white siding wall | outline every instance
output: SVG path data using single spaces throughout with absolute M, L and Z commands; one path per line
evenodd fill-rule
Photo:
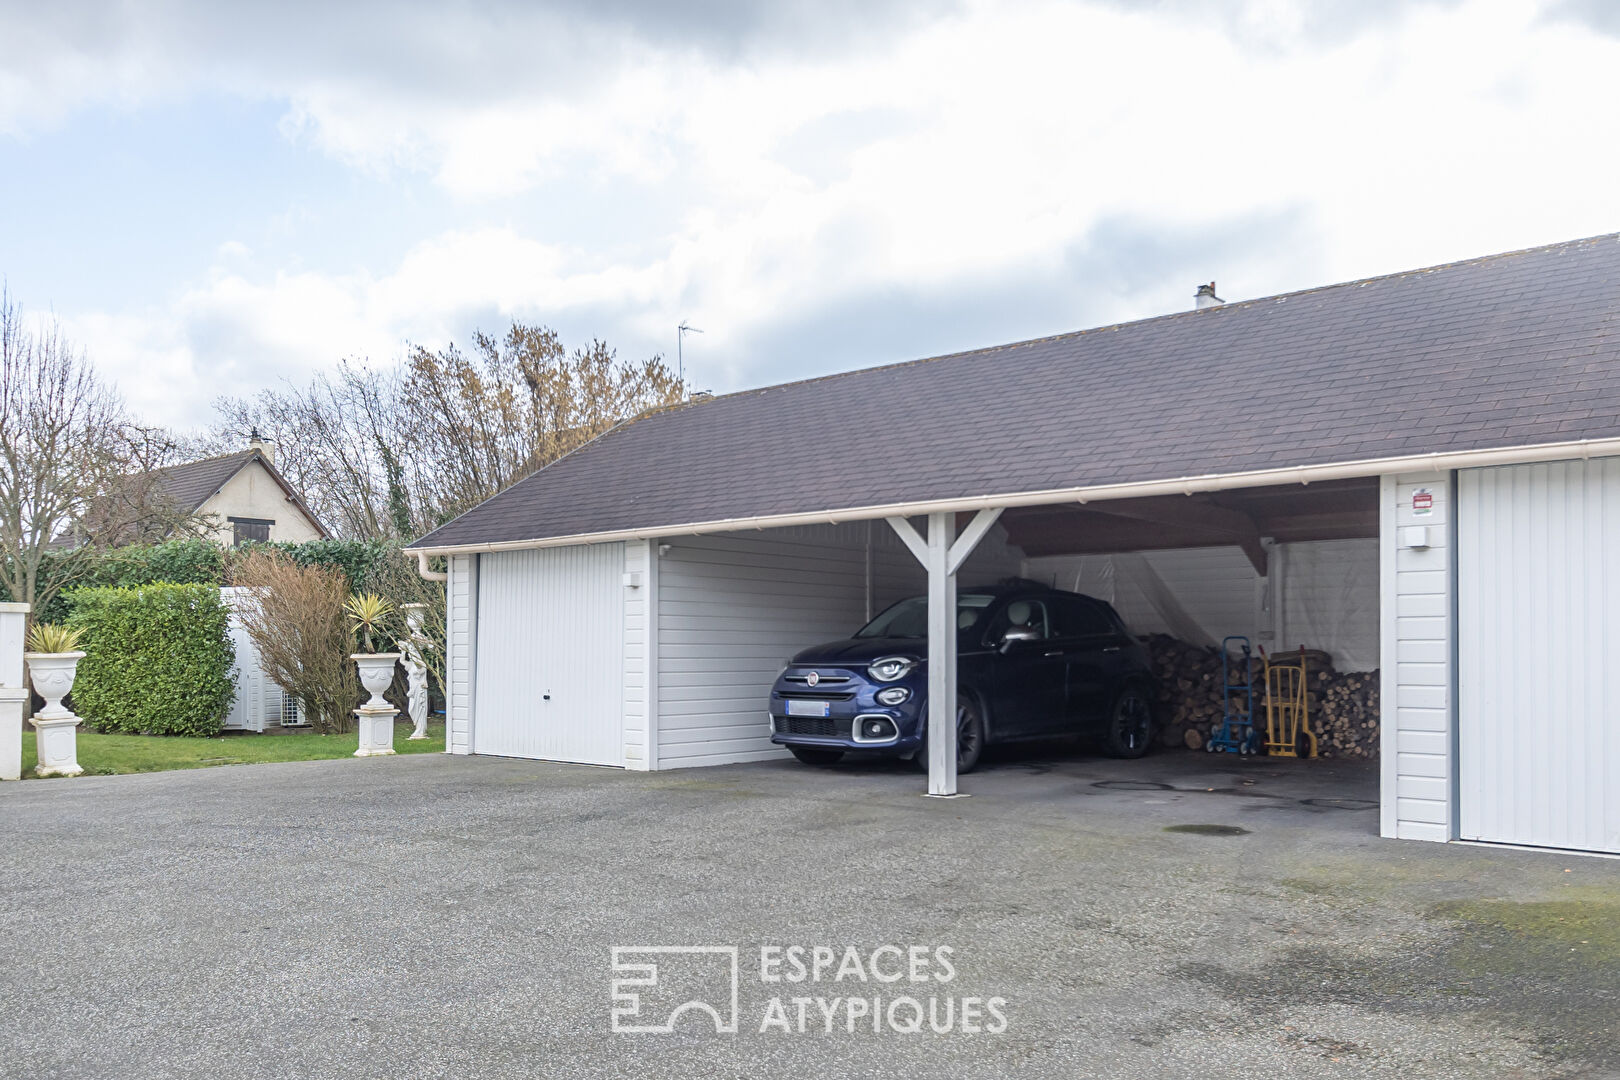
M 446 710 L 447 724 L 446 753 L 471 754 L 472 740 L 474 675 L 476 670 L 474 650 L 476 636 L 478 555 L 455 555 L 448 559 L 447 603 Z
M 650 739 L 656 640 L 651 617 L 652 599 L 656 594 L 656 561 L 650 555 L 657 548 L 647 540 L 638 540 L 624 544 L 624 595 L 623 754 L 625 768 L 637 770 L 657 768 Z
M 765 717 L 770 688 L 787 657 L 807 646 L 848 636 L 866 620 L 867 536 L 872 540 L 872 610 L 926 590 L 924 571 L 885 523 L 801 527 L 709 536 L 668 538 L 666 553 L 656 559 L 658 614 L 655 631 L 657 683 L 655 768 L 668 768 L 765 759 L 785 752 L 770 743 Z M 1019 557 L 997 528 L 958 574 L 965 586 L 1017 573 Z
M 1467 839 L 1620 853 L 1620 709 L 1614 705 L 1612 680 L 1620 665 L 1620 459 L 1602 459 L 1467 470 L 1458 477 L 1459 682 L 1458 687 L 1458 835 Z
M 1451 811 L 1453 718 L 1452 683 L 1453 611 L 1451 523 L 1454 518 L 1449 474 L 1413 474 L 1382 478 L 1380 555 L 1382 606 L 1382 724 L 1382 835 L 1408 839 L 1444 841 L 1455 835 Z M 1421 549 L 1400 546 L 1399 529 L 1418 525 L 1428 526 L 1428 548 Z M 1413 493 L 1422 489 L 1433 495 L 1433 511 L 1426 515 L 1413 513 Z

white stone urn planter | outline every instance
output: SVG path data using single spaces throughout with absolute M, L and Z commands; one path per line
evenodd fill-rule
M 36 730 L 37 765 L 35 771 L 38 776 L 75 776 L 84 772 L 76 757 L 76 732 L 81 719 L 63 707 L 62 700 L 72 689 L 78 663 L 86 654 L 81 651 L 62 653 L 24 653 L 34 691 L 46 700 L 46 707 L 30 719 Z
M 350 656 L 358 666 L 361 683 L 370 695 L 370 699 L 354 712 L 358 720 L 359 744 L 354 756 L 384 756 L 393 754 L 394 720 L 398 710 L 388 703 L 382 696 L 392 682 L 395 664 L 401 657 L 401 653 L 357 653 Z

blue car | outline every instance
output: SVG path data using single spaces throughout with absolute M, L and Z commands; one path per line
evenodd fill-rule
M 1116 757 L 1139 757 L 1150 749 L 1156 731 L 1152 707 L 1155 686 L 1146 649 L 1128 633 L 1110 604 L 1023 580 L 961 591 L 957 601 L 958 672 L 957 771 L 970 772 L 990 743 L 1068 735 L 1094 735 Z M 816 646 L 794 656 L 773 687 L 769 707 L 773 742 L 787 746 L 801 762 L 822 765 L 834 763 L 851 751 L 866 751 L 913 759 L 926 768 L 927 664 L 927 598 L 914 596 L 889 607 L 849 639 Z

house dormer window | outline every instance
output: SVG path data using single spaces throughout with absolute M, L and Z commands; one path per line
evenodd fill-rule
M 232 547 L 241 547 L 244 543 L 257 542 L 268 542 L 270 538 L 270 530 L 275 520 L 229 517 L 228 520 L 232 526 L 233 534 Z

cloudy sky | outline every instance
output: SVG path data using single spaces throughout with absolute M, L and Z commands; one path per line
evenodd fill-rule
M 411 341 L 435 346 L 517 318 L 547 322 L 573 342 L 601 336 L 630 358 L 671 353 L 683 318 L 706 332 L 686 340 L 695 385 L 721 391 L 1181 310 L 1201 280 L 1238 299 L 1620 229 L 1620 6 L 1603 0 L 1362 0 L 1358 3 L 1217 2 L 931 3 L 920 0 L 563 0 L 553 3 L 43 3 L 0 0 L 0 276 L 33 313 L 56 316 L 152 422 L 205 424 L 214 397 L 307 377 L 345 356 L 393 363 Z

